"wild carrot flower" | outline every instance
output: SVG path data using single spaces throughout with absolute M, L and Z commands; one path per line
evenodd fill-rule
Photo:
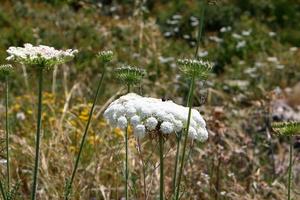
M 169 134 L 178 133 L 182 131 L 187 122 L 188 108 L 180 105 L 178 105 L 171 101 L 163 101 L 159 99 L 148 97 L 143 97 L 138 95 L 134 93 L 129 93 L 129 94 L 122 96 L 110 104 L 104 113 L 104 117 L 108 120 L 108 123 L 114 127 L 118 127 L 121 129 L 125 129 L 128 122 L 133 128 L 133 132 L 137 138 L 142 138 L 152 131 L 156 129 L 167 135 Z M 208 138 L 208 134 L 206 128 L 206 124 L 204 120 L 198 111 L 194 109 L 192 109 L 191 125 L 189 131 L 189 137 L 196 139 L 200 141 L 204 141 Z
M 146 72 L 145 70 L 138 68 L 130 66 L 122 66 L 124 67 L 120 67 L 115 70 L 116 75 L 117 79 L 128 86 L 129 87 L 136 84 L 140 83 L 143 77 L 145 76 Z
M 144 126 L 139 124 L 140 120 L 140 116 L 133 116 L 136 112 L 135 108 L 131 107 L 127 109 L 126 108 L 127 115 L 132 117 L 131 119 L 127 119 L 125 116 L 121 117 L 117 120 L 117 124 L 120 128 L 125 129 L 125 182 L 126 180 L 125 187 L 125 199 L 127 200 L 129 199 L 128 188 L 128 180 L 129 176 L 128 163 L 128 131 L 130 122 L 135 125 L 134 129 L 136 136 L 141 137 L 145 136 L 145 128 Z M 116 76 L 119 81 L 127 86 L 127 93 L 130 93 L 131 86 L 135 85 L 141 82 L 146 73 L 145 70 L 134 67 L 128 66 L 125 66 L 118 68 L 115 70 Z
M 292 168 L 293 162 L 292 164 L 293 152 L 293 136 L 300 135 L 300 122 L 279 122 L 271 124 L 274 131 L 277 135 L 282 136 L 289 137 L 290 139 L 290 146 L 289 161 L 288 180 L 288 200 L 291 200 L 292 174 Z
M 31 200 L 35 200 L 36 198 L 37 183 L 38 177 L 39 160 L 40 142 L 40 136 L 42 124 L 42 118 L 43 80 L 43 73 L 44 69 L 50 68 L 55 65 L 64 63 L 74 58 L 75 54 L 78 50 L 72 50 L 70 49 L 65 51 L 61 50 L 56 50 L 55 48 L 43 45 L 35 46 L 31 44 L 25 44 L 24 47 L 10 47 L 6 52 L 10 55 L 7 58 L 8 61 L 13 61 L 30 66 L 35 67 L 38 73 L 38 103 L 37 126 L 36 138 L 35 157 L 35 162 L 33 172 L 33 183 L 32 187 Z
M 188 77 L 192 77 L 195 76 L 195 78 L 201 78 L 199 79 L 207 78 L 208 73 L 212 70 L 212 65 L 210 62 L 201 60 L 193 59 L 178 59 L 177 62 L 182 73 Z
M 0 65 L 0 74 L 1 78 L 4 78 L 12 73 L 13 69 L 12 65 L 8 64 L 3 64 L 5 65 Z
M 126 130 L 129 125 L 133 127 L 134 136 L 138 139 L 142 139 L 148 134 L 155 133 L 159 139 L 160 161 L 160 199 L 163 199 L 163 191 L 164 187 L 163 174 L 163 152 L 164 136 L 181 132 L 187 123 L 187 116 L 189 112 L 189 108 L 179 105 L 178 105 L 171 101 L 164 101 L 160 99 L 140 96 L 134 93 L 129 93 L 129 94 L 122 96 L 110 104 L 104 113 L 104 116 L 108 121 L 111 126 Z M 197 110 L 193 109 L 191 119 L 191 125 L 188 133 L 190 137 L 204 142 L 207 139 L 208 135 L 205 121 Z
M 275 133 L 280 136 L 293 136 L 300 135 L 300 122 L 277 122 L 272 124 L 272 127 Z
M 63 51 L 65 50 L 56 50 L 55 48 L 43 45 L 34 46 L 31 44 L 27 43 L 22 47 L 9 47 L 8 51 L 6 52 L 10 55 L 7 58 L 8 61 L 13 61 L 21 63 L 26 65 L 42 67 L 51 67 L 58 64 L 61 64 L 73 59 L 75 55 L 75 54 L 79 51 L 70 49 Z

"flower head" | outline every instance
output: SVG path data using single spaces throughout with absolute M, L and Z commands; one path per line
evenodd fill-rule
M 104 116 L 108 121 L 109 124 L 123 129 L 127 122 L 133 129 L 134 135 L 139 138 L 143 137 L 148 133 L 154 133 L 160 132 L 163 134 L 168 134 L 179 133 L 183 131 L 187 124 L 187 120 L 189 108 L 176 104 L 171 101 L 163 101 L 160 99 L 140 96 L 134 93 L 130 93 L 123 96 L 111 103 L 105 111 Z M 200 141 L 204 141 L 209 137 L 206 129 L 206 123 L 198 111 L 192 108 L 191 122 L 189 132 L 189 136 Z M 131 112 L 127 112 L 127 110 L 131 110 Z
M 124 67 L 117 68 L 116 71 L 116 75 L 119 80 L 124 83 L 128 85 L 134 85 L 140 83 L 143 77 L 145 76 L 146 72 L 146 71 L 142 69 L 129 66 L 122 66 Z
M 109 50 L 110 51 L 103 51 L 99 52 L 97 56 L 98 56 L 98 58 L 102 61 L 100 62 L 106 63 L 111 61 L 113 57 L 113 52 Z
M 5 65 L 0 65 L 0 76 L 6 76 L 10 75 L 13 70 L 13 69 L 12 65 L 8 64 L 3 64 Z
M 33 66 L 46 67 L 51 67 L 57 64 L 61 64 L 66 62 L 74 58 L 75 54 L 79 51 L 70 49 L 64 51 L 62 50 L 56 50 L 55 48 L 43 45 L 34 46 L 31 44 L 26 43 L 28 44 L 24 44 L 24 47 L 9 47 L 8 51 L 6 52 L 10 55 L 5 60 L 18 62 L 20 63 Z
M 277 123 L 273 123 L 272 126 L 273 129 L 276 134 L 284 136 L 290 136 L 299 135 L 300 133 L 300 122 L 275 122 Z
M 209 62 L 201 60 L 189 59 L 178 59 L 177 62 L 180 67 L 179 68 L 186 76 L 191 78 L 192 77 L 204 79 L 207 78 L 208 73 L 212 70 L 212 64 Z

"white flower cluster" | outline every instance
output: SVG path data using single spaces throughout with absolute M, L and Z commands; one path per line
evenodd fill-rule
M 61 50 L 56 50 L 55 48 L 43 45 L 35 46 L 31 45 L 33 44 L 24 44 L 24 47 L 8 47 L 10 48 L 6 51 L 9 55 L 10 56 L 6 58 L 8 61 L 16 61 L 24 64 L 37 65 L 44 64 L 42 65 L 48 66 L 52 66 L 56 64 L 60 64 L 65 62 L 73 58 L 78 51 L 76 50 L 69 49 L 65 51 Z
M 163 134 L 180 133 L 187 124 L 188 112 L 188 107 L 186 107 L 176 104 L 172 101 L 163 101 L 160 99 L 145 97 L 140 96 L 134 93 L 129 93 L 129 94 L 122 96 L 110 104 L 104 113 L 104 117 L 108 120 L 108 123 L 114 127 L 118 127 L 124 130 L 130 124 L 133 128 L 134 135 L 139 138 L 143 138 L 147 132 L 152 131 L 156 129 L 161 131 Z M 189 136 L 194 139 L 205 141 L 208 137 L 208 133 L 206 129 L 206 124 L 204 120 L 198 111 L 192 108 L 191 120 L 189 130 Z

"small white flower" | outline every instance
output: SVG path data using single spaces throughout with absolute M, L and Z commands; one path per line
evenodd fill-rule
M 174 130 L 175 132 L 179 132 L 182 131 L 183 125 L 183 123 L 179 120 L 175 120 L 174 123 Z
M 125 105 L 126 112 L 125 110 L 126 114 L 126 116 L 129 117 L 131 117 L 135 115 L 136 113 L 136 109 L 134 107 L 130 106 L 126 107 Z
M 151 117 L 147 119 L 145 123 L 146 128 L 150 131 L 154 130 L 156 127 L 158 123 L 157 119 L 153 117 Z
M 135 116 L 131 117 L 130 122 L 134 127 L 138 125 L 140 122 L 140 117 L 137 115 L 133 115 Z
M 174 132 L 174 125 L 172 123 L 168 122 L 163 122 L 160 127 L 160 131 L 165 134 L 170 134 Z
M 134 129 L 134 133 L 135 137 L 139 138 L 140 139 L 141 139 L 145 136 L 146 130 L 144 125 L 141 124 L 137 125 Z
M 249 30 L 245 31 L 247 30 L 242 31 L 242 35 L 244 36 L 248 36 L 251 35 L 252 31 L 251 29 Z
M 23 113 L 25 112 L 19 112 L 16 114 L 16 118 L 21 121 L 24 121 L 26 118 L 25 114 Z
M 242 39 L 242 36 L 236 33 L 233 33 L 232 36 L 234 39 Z
M 126 117 L 122 116 L 118 118 L 117 123 L 118 127 L 121 129 L 126 129 L 127 125 L 127 121 Z
M 245 47 L 246 45 L 246 41 L 242 40 L 244 41 L 239 41 L 236 46 L 236 49 L 240 49 Z
M 270 37 L 272 37 L 276 36 L 276 32 L 270 32 L 268 33 Z

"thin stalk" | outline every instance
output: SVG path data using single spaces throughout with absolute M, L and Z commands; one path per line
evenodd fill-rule
M 3 199 L 4 200 L 8 199 L 6 198 L 6 194 L 4 189 L 2 181 L 0 179 L 0 189 L 1 195 Z
M 178 167 L 179 156 L 180 146 L 180 140 L 181 142 L 180 135 L 178 139 L 177 137 L 177 144 L 176 157 L 175 162 L 174 173 L 172 183 L 172 187 L 173 193 L 175 192 L 176 188 L 176 182 Z
M 38 176 L 39 160 L 40 143 L 40 139 L 42 120 L 42 102 L 43 78 L 43 67 L 41 66 L 39 66 L 38 73 L 38 88 L 39 86 L 38 93 L 38 104 L 37 123 L 36 141 L 35 148 L 35 164 L 33 174 L 33 182 L 32 189 L 31 200 L 35 200 L 36 199 L 37 181 Z
M 139 152 L 142 165 L 143 181 L 144 198 L 145 200 L 147 199 L 147 195 L 146 180 L 146 175 L 145 166 L 144 159 L 142 153 L 140 139 L 137 139 L 138 147 L 138 152 Z
M 291 200 L 291 188 L 292 172 L 292 166 L 293 150 L 293 136 L 290 136 L 290 147 L 289 162 L 289 170 L 288 175 L 289 173 L 288 178 L 288 200 Z
M 8 110 L 8 102 L 9 86 L 9 79 L 7 75 L 6 74 L 5 80 L 6 78 L 6 98 L 5 105 L 6 109 L 5 113 L 6 121 L 6 152 L 7 164 L 6 162 L 7 168 L 7 187 L 9 192 L 10 190 L 10 165 L 9 148 L 9 127 Z
M 76 159 L 74 168 L 73 169 L 70 181 L 67 185 L 67 191 L 65 195 L 65 200 L 68 200 L 71 190 L 72 184 L 74 180 L 77 169 L 79 164 L 80 158 L 83 148 L 87 135 L 88 131 L 91 121 L 94 109 L 98 98 L 103 81 L 105 74 L 105 67 L 104 70 L 98 83 L 98 84 L 95 96 L 94 97 L 93 104 L 90 111 L 88 119 L 83 136 L 81 142 L 79 151 Z
M 197 42 L 195 54 L 196 59 L 198 55 L 197 56 L 199 49 L 199 45 L 202 35 L 203 28 L 204 24 L 205 8 L 206 5 L 205 0 L 203 0 L 202 9 L 200 22 L 198 31 Z
M 129 176 L 128 163 L 128 126 L 129 128 L 128 124 L 125 131 L 125 198 L 126 200 L 130 199 L 127 197 L 129 196 L 128 191 L 128 180 Z M 127 93 L 130 93 L 130 84 L 127 84 Z
M 128 179 L 129 175 L 128 168 L 128 127 L 127 125 L 125 132 L 125 182 L 126 180 L 125 187 L 125 198 L 126 200 L 130 199 L 127 197 L 129 196 L 128 193 Z
M 163 156 L 164 148 L 163 134 L 161 132 L 159 135 L 159 141 L 160 149 L 159 147 L 160 153 L 160 200 L 164 200 L 164 160 Z
M 187 143 L 188 135 L 189 125 L 190 127 L 191 116 L 192 106 L 193 98 L 192 98 L 194 90 L 195 84 L 195 76 L 193 76 L 191 82 L 190 89 L 188 97 L 188 101 L 189 109 L 188 115 L 187 126 L 185 130 L 184 138 L 184 142 L 183 146 L 181 159 L 180 164 L 180 168 L 178 176 L 178 180 L 176 189 L 176 193 L 175 199 L 177 200 L 179 199 L 180 187 L 181 179 L 183 171 L 184 164 L 185 158 L 185 154 Z
M 184 145 L 182 151 L 180 166 L 180 168 L 178 176 L 178 180 L 177 185 L 175 189 L 175 199 L 177 200 L 179 199 L 180 187 L 181 178 L 183 171 L 184 166 L 185 154 L 187 144 L 188 132 L 190 124 L 191 112 L 193 101 L 193 95 L 195 84 L 195 76 L 193 76 L 190 84 L 190 88 L 188 96 L 188 105 L 189 109 L 187 125 L 185 132 L 184 139 Z M 204 26 L 204 20 L 206 4 L 205 0 L 203 0 L 202 7 L 201 17 L 198 32 L 197 41 L 195 53 L 195 58 L 197 58 L 198 57 L 199 45 L 202 35 L 202 31 Z M 176 177 L 174 177 L 175 179 L 175 183 L 176 181 Z
M 130 93 L 130 88 L 131 90 L 130 85 L 131 84 L 128 84 L 127 87 L 127 93 Z

